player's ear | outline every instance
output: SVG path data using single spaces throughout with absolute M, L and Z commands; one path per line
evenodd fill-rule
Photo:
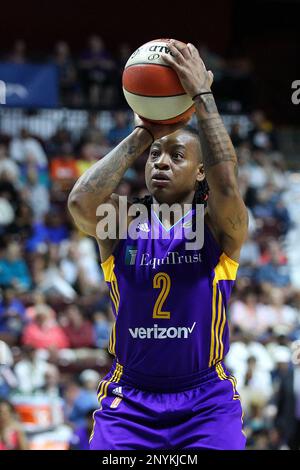
M 196 176 L 197 182 L 200 182 L 204 180 L 205 178 L 204 166 L 203 163 L 201 163 L 198 165 L 197 172 L 197 178 Z

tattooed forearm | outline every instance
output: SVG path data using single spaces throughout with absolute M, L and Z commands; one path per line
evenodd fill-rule
M 201 144 L 203 152 L 203 159 L 204 167 L 206 170 L 210 167 L 225 161 L 230 161 L 237 162 L 235 151 L 230 138 L 219 114 L 213 97 L 212 95 L 202 95 L 196 102 L 196 108 Z
M 208 207 L 210 216 L 221 237 L 221 245 L 225 252 L 232 254 L 236 260 L 238 259 L 240 247 L 247 235 L 248 213 L 238 189 L 237 178 L 238 166 L 236 154 L 233 145 L 217 109 L 213 96 L 209 93 L 196 98 L 195 106 L 198 123 L 205 175 L 211 191 L 208 201 Z
M 103 200 L 111 194 L 112 194 L 118 185 L 126 171 L 143 152 L 149 144 L 147 136 L 142 138 L 136 132 L 132 134 L 122 142 L 106 156 L 96 163 L 81 176 L 76 183 L 71 193 L 88 193 L 100 196 Z
M 213 96 L 212 94 L 208 94 L 204 95 L 201 95 L 201 99 L 199 96 L 199 102 L 202 102 L 205 110 L 208 114 L 218 113 L 217 107 Z
M 235 215 L 232 217 L 227 217 L 227 219 L 226 219 L 230 225 L 231 229 L 234 231 L 240 231 L 241 227 L 245 226 L 247 224 L 248 218 L 247 213 L 244 211 L 240 213 Z

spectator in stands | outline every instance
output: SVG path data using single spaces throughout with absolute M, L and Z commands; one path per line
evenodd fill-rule
M 5 287 L 13 287 L 19 291 L 25 291 L 29 289 L 31 285 L 31 278 L 29 270 L 26 263 L 23 258 L 21 252 L 21 247 L 17 243 L 13 242 L 8 245 L 5 253 L 3 253 L 0 262 L 0 286 Z
M 99 405 L 95 391 L 99 383 L 100 377 L 98 373 L 91 369 L 86 369 L 80 374 L 79 379 L 81 386 L 79 386 L 73 383 L 69 384 L 67 394 L 69 405 L 67 412 L 68 420 L 76 426 L 84 426 L 86 421 L 86 413 L 92 409 L 96 409 Z
M 96 410 L 92 409 L 86 411 L 85 419 L 85 423 L 81 426 L 76 427 L 72 436 L 70 444 L 70 450 L 90 450 L 89 441 L 94 426 L 93 413 Z
M 300 371 L 299 364 L 295 366 L 291 363 L 291 356 L 289 348 L 283 346 L 279 346 L 276 351 L 275 357 L 276 365 L 275 375 L 277 392 L 275 396 L 275 401 L 277 408 L 277 412 L 275 420 L 275 425 L 286 443 L 288 444 L 290 449 L 295 450 L 300 449 Z
M 17 342 L 24 326 L 25 322 L 25 308 L 22 302 L 18 298 L 15 291 L 11 288 L 3 289 L 3 297 L 0 303 L 0 337 L 5 338 L 11 345 Z
M 240 259 L 239 264 L 240 262 L 239 275 L 242 277 L 247 277 L 252 279 L 254 275 L 256 267 L 260 258 L 260 248 L 258 244 L 255 240 L 255 237 L 249 234 L 248 238 L 244 244 L 241 251 L 240 255 Z
M 27 322 L 33 320 L 36 314 L 36 312 L 39 306 L 43 306 L 46 305 L 46 297 L 41 292 L 36 290 L 37 291 L 33 291 L 31 297 L 30 301 L 30 305 L 26 307 L 25 313 L 25 317 Z
M 22 244 L 22 248 L 26 241 L 32 234 L 33 214 L 31 209 L 25 199 L 25 195 L 23 192 L 21 195 L 22 199 L 19 202 L 16 208 L 14 220 L 12 222 L 9 226 L 7 231 L 12 235 L 12 239 L 17 240 Z
M 96 339 L 96 343 L 97 347 L 101 349 L 105 349 L 108 348 L 108 345 L 112 326 L 110 321 L 108 319 L 104 312 L 100 311 L 96 311 L 94 314 L 94 327 Z
M 7 58 L 7 61 L 14 64 L 23 64 L 27 62 L 26 49 L 27 49 L 25 41 L 21 39 L 17 39 L 19 40 L 16 40 L 10 53 Z
M 249 330 L 239 335 L 239 339 L 233 342 L 225 361 L 228 367 L 233 373 L 239 383 L 243 381 L 248 367 L 247 363 L 248 359 L 252 356 L 256 358 L 257 367 L 261 370 L 271 372 L 274 367 L 274 362 L 271 355 L 266 347 L 262 343 L 258 341 L 254 331 Z
M 80 64 L 83 86 L 86 92 L 90 106 L 98 106 L 101 104 L 111 105 L 114 97 L 115 85 L 116 65 L 110 53 L 105 47 L 103 40 L 98 35 L 91 35 L 88 40 L 88 48 L 81 54 Z
M 277 150 L 277 140 L 275 132 L 274 133 L 272 122 L 268 121 L 263 111 L 261 110 L 255 110 L 252 114 L 251 118 L 253 126 L 252 130 L 249 133 L 249 138 L 253 148 L 256 149 L 262 149 L 268 151 L 273 150 Z
M 42 394 L 47 396 L 49 398 L 57 398 L 61 397 L 61 378 L 59 369 L 56 365 L 48 363 L 48 369 L 45 374 L 45 382 L 41 389 Z
M 30 324 L 25 327 L 22 340 L 23 345 L 28 345 L 36 349 L 52 349 L 56 350 L 69 347 L 69 342 L 63 330 L 59 325 L 53 316 L 53 312 L 48 306 L 38 306 L 35 317 Z
M 36 288 L 46 296 L 62 298 L 68 301 L 74 301 L 76 297 L 76 292 L 69 283 L 64 279 L 63 274 L 60 270 L 56 260 L 57 258 L 57 254 L 53 248 L 51 256 L 49 253 L 46 255 L 39 254 L 35 255 L 32 265 L 33 278 Z
M 116 62 L 117 60 L 117 66 L 119 70 L 120 77 L 121 77 L 124 69 L 124 67 L 131 55 L 133 51 L 131 45 L 125 42 L 124 42 L 119 44 L 117 52 L 117 57 Z
M 9 399 L 10 393 L 15 391 L 18 384 L 17 379 L 14 373 L 12 368 L 14 363 L 13 355 L 10 348 L 6 342 L 0 340 L 0 399 Z
M 76 162 L 77 167 L 79 176 L 80 175 L 82 174 L 90 167 L 99 159 L 103 157 L 103 155 L 99 153 L 99 149 L 98 145 L 92 142 L 87 142 L 82 145 L 80 153 L 80 157 Z
M 10 235 L 15 232 L 15 224 L 16 214 L 20 208 L 21 201 L 19 192 L 15 186 L 12 182 L 6 180 L 4 175 L 1 176 L 0 183 L 0 234 L 4 236 L 2 239 L 2 247 L 4 242 L 7 237 L 5 239 L 5 235 Z
M 76 243 L 71 243 L 60 250 L 60 263 L 59 265 L 61 273 L 66 282 L 68 282 L 74 289 L 78 290 L 79 267 L 80 255 L 78 252 Z
M 54 157 L 61 155 L 66 147 L 74 149 L 73 148 L 72 140 L 70 132 L 64 127 L 59 127 L 53 135 L 45 142 L 45 146 L 47 154 L 50 158 L 50 160 Z
M 257 264 L 262 265 L 268 264 L 271 260 L 273 256 L 276 256 L 279 261 L 280 265 L 286 265 L 287 263 L 287 257 L 282 248 L 278 240 L 274 238 L 267 238 L 262 242 L 261 255 Z
M 89 293 L 94 292 L 98 292 L 98 296 L 102 285 L 103 277 L 99 268 L 99 256 L 95 248 L 95 245 L 92 239 L 85 237 L 81 237 L 78 233 L 73 232 L 70 240 L 66 241 L 62 247 L 60 254 L 61 261 L 60 266 L 65 279 L 73 285 L 74 281 L 76 281 L 76 289 L 83 294 L 87 295 Z
M 300 318 L 298 314 L 297 310 L 289 305 L 285 304 L 285 299 L 284 292 L 280 288 L 274 287 L 268 291 L 268 295 L 269 311 L 272 318 L 273 327 L 280 328 L 284 328 L 286 335 L 290 333 L 299 326 Z
M 20 318 L 23 318 L 25 314 L 25 308 L 23 303 L 19 298 L 16 292 L 13 288 L 6 288 L 8 289 L 4 289 L 2 293 L 2 297 L 0 301 L 0 319 L 4 316 L 10 311 L 12 311 L 16 313 Z
M 3 180 L 11 182 L 13 185 L 17 186 L 20 173 L 18 165 L 10 158 L 9 157 L 7 151 L 7 147 L 4 143 L 0 143 L 0 180 L 4 179 Z
M 245 140 L 241 135 L 240 126 L 241 125 L 237 122 L 234 122 L 231 127 L 230 136 L 231 139 L 234 146 L 235 147 L 237 147 L 241 145 Z
M 60 90 L 61 98 L 61 102 L 66 106 L 77 106 L 82 104 L 80 89 L 78 79 L 76 67 L 75 63 L 72 57 L 69 45 L 64 41 L 58 41 L 55 46 L 54 52 L 53 63 L 58 67 L 59 81 Z
M 30 395 L 34 394 L 39 391 L 45 386 L 46 382 L 46 375 L 51 369 L 51 365 L 45 360 L 41 358 L 34 346 L 29 344 L 22 347 L 22 357 L 15 366 L 14 371 L 16 375 L 18 382 L 18 392 L 24 395 Z
M 256 189 L 264 188 L 268 181 L 269 176 L 270 172 L 270 164 L 266 156 L 265 152 L 260 150 L 256 150 L 251 152 L 249 160 L 245 162 L 244 167 L 242 171 L 246 172 L 248 178 L 248 182 L 250 187 Z
M 123 111 L 119 111 L 114 113 L 114 124 L 112 128 L 108 131 L 107 138 L 111 146 L 115 146 L 128 136 L 132 129 L 132 127 L 130 123 L 129 122 L 129 117 L 127 112 Z
M 56 156 L 51 160 L 50 169 L 53 186 L 53 191 L 66 191 L 70 190 L 76 179 L 78 178 L 79 174 L 75 158 L 74 158 L 72 146 L 68 143 L 62 144 L 62 149 L 61 154 Z
M 289 212 L 283 201 L 281 197 L 279 197 L 275 202 L 273 212 L 273 217 L 275 218 L 277 227 L 278 227 L 277 231 L 279 236 L 286 236 L 289 230 L 292 228 L 293 224 L 290 217 Z
M 259 399 L 259 397 L 251 403 L 250 408 L 248 412 L 248 417 L 245 421 L 245 429 L 248 437 L 247 442 L 248 448 L 258 450 L 266 449 L 268 440 L 267 439 L 267 422 L 266 417 L 264 413 L 265 407 L 264 401 Z
M 272 382 L 271 371 L 262 367 L 258 365 L 256 357 L 250 355 L 247 360 L 247 365 L 243 377 L 240 377 L 239 383 L 240 393 L 243 398 L 243 407 L 245 412 L 248 412 L 253 403 L 259 403 L 261 408 L 262 407 L 266 406 L 267 402 L 271 398 L 273 390 L 272 386 Z
M 21 129 L 19 137 L 15 137 L 11 140 L 9 149 L 9 153 L 11 156 L 11 158 L 20 164 L 27 164 L 29 160 L 34 162 L 38 167 L 42 168 L 47 167 L 48 163 L 47 157 L 43 148 L 39 141 L 35 138 L 31 136 L 26 128 Z
M 270 257 L 270 261 L 266 264 L 262 266 L 258 267 L 255 275 L 255 279 L 257 283 L 267 283 L 273 285 L 277 287 L 289 287 L 290 283 L 290 278 L 288 265 L 282 264 L 280 256 L 278 252 L 273 251 Z
M 44 216 L 49 212 L 50 204 L 49 197 L 49 193 L 48 189 L 44 185 L 39 182 L 38 173 L 34 166 L 29 166 L 27 169 L 27 177 L 25 193 L 28 203 L 31 208 L 33 212 L 33 217 L 35 221 L 43 220 Z
M 83 314 L 77 306 L 73 304 L 68 307 L 66 311 L 64 331 L 67 338 L 69 342 L 69 346 L 74 349 L 83 348 L 91 348 L 95 347 L 95 339 L 94 334 L 93 327 L 90 321 L 84 318 Z
M 45 221 L 38 221 L 32 224 L 32 234 L 28 238 L 26 242 L 26 250 L 30 252 L 43 252 L 47 251 L 46 244 L 52 244 L 57 245 L 62 242 L 68 238 L 69 232 L 67 227 L 63 216 L 58 209 L 52 207 L 51 213 L 50 211 L 45 218 Z
M 234 301 L 232 304 L 230 309 L 232 325 L 237 326 L 242 332 L 247 333 L 249 330 L 259 338 L 273 326 L 274 322 L 274 317 L 269 307 L 259 302 L 258 297 L 254 292 L 246 291 L 244 299 Z
M 102 145 L 101 144 L 104 136 L 100 127 L 98 117 L 98 113 L 94 112 L 90 112 L 88 116 L 88 120 L 87 127 L 84 128 L 81 133 L 80 141 L 79 145 L 89 142 Z
M 21 426 L 15 413 L 14 408 L 10 402 L 1 398 L 0 403 L 0 450 L 28 450 L 28 445 L 27 440 Z

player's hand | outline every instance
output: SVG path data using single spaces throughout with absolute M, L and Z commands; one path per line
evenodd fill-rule
M 169 47 L 172 54 L 164 54 L 162 55 L 165 62 L 173 68 L 177 74 L 186 93 L 192 97 L 201 92 L 205 92 L 209 91 L 213 81 L 213 75 L 211 71 L 207 71 L 204 63 L 200 57 L 199 53 L 195 46 L 189 43 L 184 45 L 178 41 L 171 39 L 169 42 Z
M 141 125 L 147 128 L 152 134 L 155 140 L 156 140 L 164 136 L 171 134 L 177 130 L 185 126 L 186 125 L 190 118 L 184 121 L 178 122 L 180 123 L 170 124 L 156 124 L 149 121 L 140 117 L 135 113 L 134 114 L 134 126 L 138 126 Z

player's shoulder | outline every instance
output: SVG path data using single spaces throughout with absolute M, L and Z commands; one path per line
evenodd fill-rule
M 106 215 L 109 215 L 105 221 L 106 225 L 100 229 L 98 224 L 96 231 L 96 239 L 99 249 L 102 264 L 114 253 L 121 240 L 123 240 L 126 235 L 130 223 L 131 223 L 135 216 L 130 214 L 130 209 L 134 202 L 125 196 L 120 195 L 116 193 L 112 193 L 109 198 L 105 203 L 112 206 L 114 210 L 112 213 L 107 212 Z M 127 222 L 120 224 L 120 220 Z M 108 208 L 106 206 L 103 210 Z

